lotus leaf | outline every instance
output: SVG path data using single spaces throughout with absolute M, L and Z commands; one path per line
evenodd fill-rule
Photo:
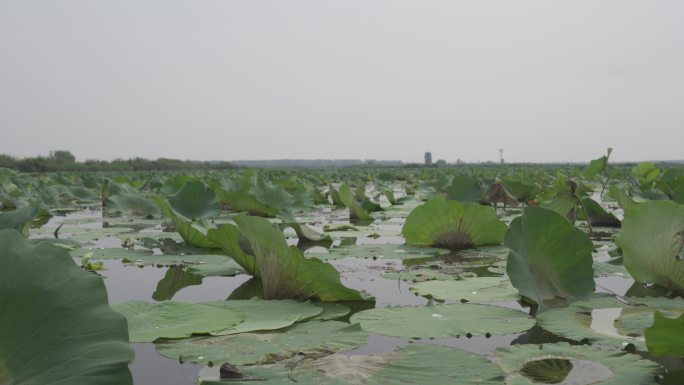
M 236 309 L 229 309 L 202 304 L 195 304 L 171 301 L 152 303 L 140 301 L 131 301 L 114 304 L 112 308 L 127 317 L 131 342 L 152 342 L 159 338 L 184 338 L 189 337 L 193 334 L 207 334 L 213 331 L 225 329 L 236 325 L 244 321 L 245 317 L 243 313 Z
M 534 319 L 522 312 L 506 308 L 488 305 L 473 304 L 438 305 L 430 303 L 425 306 L 403 306 L 378 308 L 362 311 L 353 315 L 349 322 L 359 322 L 363 329 L 369 332 L 390 336 L 409 338 L 442 338 L 463 336 L 468 334 L 477 335 L 503 335 L 521 332 L 531 328 L 535 323 Z
M 246 366 L 239 369 L 252 380 L 231 380 L 238 384 L 250 384 L 256 379 L 265 379 L 269 385 L 288 385 L 294 382 L 303 385 L 344 385 L 419 384 L 442 385 L 500 385 L 504 380 L 502 370 L 484 357 L 457 349 L 443 346 L 420 344 L 408 344 L 388 353 L 368 356 L 358 355 L 333 354 L 316 359 L 299 361 L 295 359 L 273 365 L 255 366 Z M 225 383 L 218 380 L 217 375 L 218 369 L 207 371 L 208 375 L 201 376 L 200 385 L 217 385 Z
M 631 354 L 610 350 L 602 350 L 585 345 L 573 346 L 567 343 L 536 345 L 515 345 L 508 347 L 502 347 L 496 350 L 495 359 L 506 373 L 506 385 L 530 385 L 542 383 L 621 385 L 635 385 L 656 384 L 655 377 L 663 371 L 658 364 Z
M 218 202 L 214 191 L 199 181 L 189 181 L 178 191 L 174 194 L 168 197 L 168 202 L 176 212 L 187 218 L 195 220 L 213 217 L 219 214 Z
M 495 212 L 492 208 L 473 203 L 461 203 L 454 201 L 448 201 L 442 196 L 436 196 L 424 204 L 415 208 L 407 217 L 402 231 L 407 243 L 416 245 L 435 246 L 455 250 L 472 248 L 476 246 L 492 244 L 500 244 L 506 231 L 506 225 L 498 219 Z
M 162 342 L 157 344 L 157 350 L 163 355 L 170 358 L 197 363 L 218 363 L 229 362 L 233 365 L 247 365 L 272 363 L 292 358 L 296 356 L 312 358 L 331 354 L 340 350 L 352 349 L 364 345 L 367 339 L 367 333 L 361 330 L 358 324 L 352 325 L 336 321 L 312 321 L 296 324 L 286 330 L 280 331 L 252 333 L 244 333 L 231 335 L 195 338 L 172 342 Z
M 658 201 L 640 203 L 626 213 L 623 221 L 622 228 L 616 239 L 616 243 L 622 250 L 624 258 L 624 265 L 634 279 L 640 282 L 654 283 L 670 290 L 684 294 L 684 256 L 683 252 L 684 238 L 684 206 L 672 202 Z
M 65 250 L 45 243 L 34 245 L 26 241 L 16 230 L 0 230 L 0 312 L 0 382 L 6 384 L 133 385 L 128 366 L 134 355 L 128 344 L 128 333 L 125 319 L 109 307 L 104 283 L 100 277 L 80 269 Z
M 435 280 L 422 282 L 411 285 L 410 290 L 422 296 L 429 296 L 436 299 L 458 301 L 466 302 L 471 301 L 509 301 L 518 299 L 517 292 L 508 279 L 500 277 L 482 277 L 478 278 L 466 278 L 458 280 Z
M 504 243 L 511 250 L 508 258 L 506 270 L 513 285 L 521 294 L 543 308 L 544 302 L 558 298 L 580 298 L 590 295 L 594 290 L 592 250 L 594 246 L 585 233 L 571 225 L 565 218 L 553 211 L 537 207 L 528 207 L 523 210 L 523 215 L 513 220 L 506 235 Z
M 673 318 L 665 317 L 661 311 L 655 311 L 653 325 L 644 331 L 644 336 L 646 340 L 646 344 L 650 353 L 656 356 L 660 356 L 664 355 L 673 356 L 684 358 L 684 313 L 680 314 L 678 318 Z

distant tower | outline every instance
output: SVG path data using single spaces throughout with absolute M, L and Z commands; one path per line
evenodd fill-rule
M 425 152 L 424 157 L 424 161 L 425 165 L 431 165 L 432 163 L 432 157 L 431 152 Z
M 504 164 L 504 160 L 503 155 L 504 149 L 499 149 L 500 157 L 500 164 Z

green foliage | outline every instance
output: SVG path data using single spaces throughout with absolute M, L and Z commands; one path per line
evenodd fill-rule
M 545 302 L 557 299 L 567 299 L 580 298 L 590 295 L 594 290 L 592 250 L 593 244 L 586 234 L 573 226 L 556 212 L 538 207 L 526 207 L 521 217 L 514 218 L 505 237 L 504 244 L 511 250 L 507 262 L 506 270 L 514 287 L 516 287 L 522 296 L 543 308 Z
M 424 204 L 413 209 L 408 216 L 402 229 L 402 233 L 408 244 L 440 247 L 453 250 L 466 249 L 482 245 L 495 244 L 501 244 L 507 226 L 497 218 L 495 211 L 491 208 L 474 203 L 461 203 L 454 201 L 448 201 L 443 196 L 439 195 L 434 197 Z
M 128 366 L 134 355 L 128 344 L 128 332 L 125 319 L 108 306 L 106 289 L 100 277 L 81 270 L 65 250 L 45 243 L 35 245 L 28 242 L 16 230 L 0 230 L 0 323 L 0 381 L 4 384 L 18 384 L 133 385 Z
M 655 311 L 653 325 L 644 331 L 644 336 L 646 340 L 646 344 L 650 353 L 656 356 L 666 355 L 684 358 L 684 312 L 678 318 L 668 318 L 659 311 Z

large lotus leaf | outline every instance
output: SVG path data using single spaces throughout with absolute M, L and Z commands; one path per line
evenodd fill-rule
M 320 315 L 324 309 L 309 302 L 299 302 L 292 300 L 264 300 L 257 298 L 253 298 L 249 300 L 235 300 L 206 302 L 207 305 L 230 309 L 239 309 L 245 316 L 245 321 L 232 327 L 220 330 L 214 331 L 210 334 L 219 336 L 249 332 L 283 329 L 295 323 Z
M 30 222 L 37 217 L 40 211 L 39 207 L 35 206 L 30 207 L 25 207 L 13 210 L 12 211 L 0 212 L 0 230 L 5 229 L 13 229 L 19 231 L 23 236 L 28 236 Z
M 128 263 L 132 263 L 156 266 L 158 267 L 165 266 L 182 267 L 189 273 L 195 274 L 206 277 L 213 276 L 233 276 L 247 272 L 233 260 L 225 255 L 209 254 L 194 254 L 172 255 L 155 255 L 147 254 L 145 255 L 136 255 L 132 258 L 124 258 L 121 262 Z
M 446 195 L 449 200 L 464 202 L 479 202 L 483 196 L 482 189 L 477 179 L 466 176 L 455 176 L 452 181 L 451 185 L 447 189 Z
M 333 320 L 341 318 L 347 316 L 351 312 L 350 308 L 344 305 L 336 303 L 328 302 L 320 302 L 315 305 L 323 309 L 322 313 L 310 319 L 311 320 Z
M 622 228 L 616 240 L 616 244 L 622 249 L 625 267 L 636 281 L 653 283 L 684 295 L 684 256 L 683 252 L 684 238 L 684 206 L 672 202 L 658 201 L 640 203 L 626 213 L 623 221 Z
M 300 211 L 309 208 L 313 205 L 313 202 L 307 194 L 296 196 L 287 191 L 282 187 L 266 181 L 260 180 L 254 186 L 251 190 L 256 198 L 269 206 L 277 208 L 279 212 L 286 211 Z
M 244 380 L 231 380 L 231 383 L 249 384 L 261 379 L 270 385 L 289 385 L 293 383 L 304 385 L 379 385 L 396 384 L 465 385 L 500 385 L 504 379 L 501 369 L 484 357 L 457 349 L 443 346 L 423 344 L 408 344 L 388 353 L 377 355 L 358 355 L 332 354 L 313 360 L 300 360 L 296 358 L 273 365 L 255 366 L 247 366 L 239 368 L 248 379 Z M 217 385 L 226 383 L 219 381 L 217 368 L 200 372 L 200 385 Z
M 243 247 L 251 252 L 247 242 L 241 234 L 237 227 L 231 224 L 223 224 L 217 228 L 208 230 L 208 239 L 213 243 L 217 245 L 229 256 L 252 276 L 257 277 L 261 276 L 257 259 L 243 250 Z
M 620 227 L 621 223 L 619 219 L 601 207 L 599 203 L 590 198 L 585 198 L 581 200 L 586 212 L 589 217 L 589 221 L 592 226 L 599 227 Z M 580 219 L 584 219 L 584 211 L 580 211 L 578 216 Z
M 252 215 L 268 217 L 275 217 L 279 210 L 275 207 L 260 201 L 251 191 L 252 184 L 248 181 L 224 181 L 214 183 L 213 186 L 221 202 L 227 205 L 233 210 L 237 212 L 247 212 Z
M 155 291 L 153 292 L 152 297 L 155 301 L 163 301 L 172 299 L 177 292 L 186 287 L 202 284 L 203 279 L 201 275 L 193 274 L 188 272 L 179 266 L 174 266 L 169 268 L 162 279 L 158 283 Z
M 106 208 L 108 212 L 116 212 L 125 213 L 147 217 L 154 217 L 160 215 L 160 208 L 155 204 L 153 200 L 147 198 L 138 190 L 126 184 L 126 185 L 120 187 L 118 192 L 112 194 L 107 197 Z M 109 186 L 115 182 L 111 182 L 107 185 Z
M 612 385 L 637 385 L 656 384 L 656 376 L 664 371 L 656 362 L 643 359 L 639 356 L 613 350 L 603 350 L 584 345 L 574 346 L 564 342 L 560 343 L 536 345 L 513 345 L 497 349 L 495 353 L 495 360 L 506 373 L 505 385 L 562 384 L 577 384 L 587 385 L 591 384 Z
M 350 211 L 350 219 L 367 220 L 372 220 L 373 218 L 356 200 L 356 198 L 350 187 L 346 184 L 342 184 L 339 189 L 339 197 L 342 202 Z
M 246 333 L 222 336 L 195 338 L 173 342 L 162 342 L 157 345 L 157 350 L 163 355 L 170 358 L 197 363 L 206 363 L 211 362 L 219 364 L 227 362 L 233 365 L 246 365 L 271 363 L 292 358 L 296 356 L 300 358 L 310 357 L 314 358 L 319 356 L 331 354 L 337 351 L 351 349 L 364 345 L 367 340 L 367 333 L 361 330 L 358 324 L 352 325 L 336 321 L 313 321 L 297 324 L 283 331 L 252 333 Z
M 522 312 L 506 308 L 488 305 L 472 304 L 437 305 L 430 303 L 425 306 L 405 306 L 378 308 L 358 312 L 351 317 L 350 322 L 359 322 L 364 330 L 384 335 L 407 338 L 442 338 L 462 336 L 469 333 L 473 335 L 503 335 L 521 332 L 530 329 L 535 323 L 534 319 Z
M 219 214 L 219 207 L 215 192 L 203 183 L 198 181 L 189 181 L 176 193 L 168 197 L 168 201 L 175 211 L 188 218 L 195 220 L 213 217 Z
M 434 197 L 424 204 L 413 209 L 406 219 L 402 231 L 407 243 L 416 245 L 435 246 L 454 250 L 471 248 L 477 246 L 491 244 L 500 244 L 506 231 L 506 225 L 498 219 L 495 212 L 492 208 L 474 203 L 461 203 L 454 201 L 448 201 L 443 196 L 439 195 Z
M 445 300 L 460 301 L 464 302 L 469 301 L 509 301 L 517 299 L 517 292 L 508 279 L 500 277 L 481 277 L 479 278 L 466 278 L 459 280 L 436 280 L 426 281 L 411 285 L 410 290 L 422 296 L 429 296 L 436 299 Z
M 233 218 L 238 225 L 240 233 L 246 240 L 256 260 L 263 286 L 264 295 L 266 299 L 275 299 L 298 298 L 303 299 L 314 298 L 324 301 L 356 301 L 364 299 L 358 291 L 347 288 L 341 284 L 338 271 L 331 265 L 316 258 L 306 258 L 299 249 L 293 246 L 288 246 L 284 236 L 277 226 L 262 218 L 239 215 Z
M 209 230 L 206 225 L 201 221 L 195 221 L 188 218 L 175 210 L 167 200 L 158 196 L 152 197 L 155 202 L 162 210 L 167 217 L 172 220 L 176 228 L 176 230 L 187 243 L 195 246 L 209 248 L 219 248 L 220 246 L 209 239 L 207 235 Z
M 130 342 L 152 342 L 159 338 L 184 338 L 189 337 L 193 334 L 207 334 L 213 331 L 225 329 L 236 325 L 244 321 L 245 317 L 243 313 L 237 309 L 227 309 L 214 306 L 171 301 L 152 303 L 141 301 L 131 301 L 114 304 L 112 307 L 127 318 L 130 337 Z
M 671 318 L 667 317 L 660 311 L 654 312 L 654 320 L 652 326 L 644 330 L 644 335 L 649 352 L 656 356 L 660 356 L 664 355 L 680 357 L 684 358 L 684 313 L 676 318 Z
M 16 230 L 0 230 L 0 347 L 0 383 L 8 384 L 97 385 L 118 385 L 133 384 L 127 364 L 133 359 L 133 353 L 128 344 L 128 333 L 125 319 L 109 307 L 104 283 L 100 277 L 81 270 L 65 250 L 45 243 L 37 245 L 29 244 Z
M 528 207 L 523 210 L 523 215 L 513 220 L 506 235 L 504 244 L 511 249 L 508 259 L 506 269 L 513 286 L 517 288 L 521 295 L 533 301 L 541 307 L 545 301 L 561 298 L 580 298 L 590 295 L 594 290 L 592 250 L 594 246 L 585 233 L 576 228 L 556 212 L 538 207 Z
M 350 257 L 381 259 L 399 259 L 403 260 L 418 259 L 427 259 L 440 256 L 448 253 L 449 251 L 445 249 L 408 245 L 382 244 L 360 244 L 362 245 L 340 246 L 330 248 L 327 253 L 308 253 L 304 255 L 308 257 L 313 256 L 326 260 L 338 259 Z
M 598 174 L 606 170 L 608 163 L 608 159 L 612 152 L 612 148 L 608 148 L 607 155 L 598 158 L 591 161 L 588 167 L 583 170 L 582 174 L 585 178 L 589 178 L 589 179 L 593 178 Z
M 614 185 L 609 188 L 608 195 L 617 201 L 618 205 L 622 208 L 624 213 L 626 213 L 633 207 L 638 204 L 632 198 L 625 190 L 621 188 L 616 185 Z
M 533 198 L 538 192 L 539 188 L 537 185 L 530 181 L 525 180 L 509 179 L 504 179 L 503 184 L 507 191 L 513 195 L 518 201 L 526 202 Z
M 578 341 L 584 341 L 597 344 L 618 347 L 624 344 L 632 344 L 638 350 L 645 350 L 643 334 L 644 328 L 651 326 L 653 322 L 653 312 L 659 310 L 671 316 L 676 316 L 684 312 L 684 300 L 680 299 L 654 298 L 634 298 L 629 300 L 631 304 L 627 304 L 611 296 L 598 296 L 590 299 L 575 302 L 568 307 L 551 309 L 537 315 L 538 322 L 541 327 L 557 335 Z
M 657 179 L 661 172 L 653 162 L 642 162 L 635 166 L 631 169 L 632 173 L 637 177 L 642 190 L 646 190 L 651 188 Z

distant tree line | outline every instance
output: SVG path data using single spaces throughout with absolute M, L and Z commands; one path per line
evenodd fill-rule
M 79 163 L 70 151 L 60 150 L 50 152 L 49 156 L 43 156 L 19 158 L 4 154 L 0 154 L 0 166 L 24 172 L 83 171 L 141 171 L 164 170 L 189 170 L 212 169 L 231 169 L 239 167 L 229 162 L 221 161 L 194 161 L 163 158 L 152 160 L 138 157 L 129 159 L 117 159 L 112 161 L 96 160 L 87 160 Z

